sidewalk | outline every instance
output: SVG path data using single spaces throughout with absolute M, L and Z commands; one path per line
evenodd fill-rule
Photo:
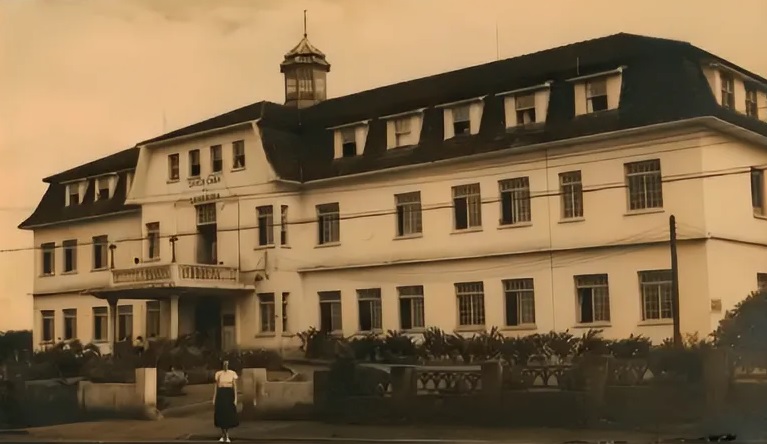
M 336 425 L 312 422 L 266 421 L 245 422 L 230 433 L 233 440 L 286 442 L 291 441 L 340 441 L 375 442 L 421 440 L 440 440 L 456 442 L 485 441 L 512 443 L 560 444 L 569 441 L 625 441 L 631 443 L 648 443 L 656 440 L 660 437 L 652 433 L 625 431 L 542 429 L 515 429 L 431 426 L 370 426 Z M 51 440 L 108 441 L 209 441 L 218 439 L 218 431 L 213 427 L 211 414 L 202 414 L 181 418 L 169 418 L 158 421 L 115 420 L 62 425 L 28 429 L 28 436 L 11 435 L 7 436 L 0 435 L 0 441 L 12 442 Z

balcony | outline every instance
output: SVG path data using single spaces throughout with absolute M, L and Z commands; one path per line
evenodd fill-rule
M 239 272 L 237 268 L 213 265 L 168 263 L 170 264 L 162 264 L 148 265 L 125 269 L 112 269 L 111 287 L 114 289 L 170 287 L 185 288 L 232 289 L 245 289 L 252 288 L 239 282 Z

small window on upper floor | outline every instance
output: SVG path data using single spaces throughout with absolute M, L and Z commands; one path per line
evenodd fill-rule
M 77 205 L 81 203 L 81 199 L 80 184 L 78 183 L 71 183 L 66 186 L 67 190 L 66 201 L 66 206 L 72 206 Z
M 411 117 L 403 117 L 405 118 L 400 118 L 394 121 L 395 145 L 396 147 L 408 145 L 407 141 L 408 141 L 412 132 L 412 121 Z
M 245 144 L 243 140 L 239 140 L 232 143 L 233 159 L 233 170 L 238 170 L 245 169 L 246 165 L 245 148 Z
M 353 157 L 357 155 L 357 151 L 356 134 L 355 128 L 344 128 L 340 131 L 341 139 L 342 157 L 346 158 Z
M 735 95 L 734 76 L 728 73 L 722 72 L 720 73 L 721 83 L 721 105 L 726 108 L 735 109 Z
M 537 121 L 536 116 L 535 97 L 535 93 L 530 93 L 526 94 L 515 95 L 515 109 L 517 120 L 517 125 L 526 125 L 538 122 Z
M 180 177 L 179 154 L 175 153 L 168 156 L 168 181 L 178 181 Z
M 751 168 L 751 196 L 753 212 L 754 215 L 763 216 L 765 212 L 765 201 L 764 197 L 765 191 L 765 186 L 764 171 L 756 168 Z
M 470 105 L 460 105 L 451 109 L 453 119 L 453 132 L 455 136 L 468 135 L 471 133 Z
M 223 168 L 222 145 L 215 145 L 210 147 L 211 159 L 211 169 L 212 173 L 218 173 L 222 172 Z
M 96 179 L 96 201 L 102 200 L 106 200 L 110 198 L 111 194 L 110 177 L 100 177 Z
M 746 115 L 754 118 L 758 118 L 758 100 L 757 91 L 754 87 L 750 85 L 746 85 L 746 99 L 745 97 L 746 105 Z
M 189 159 L 189 177 L 198 177 L 201 175 L 200 152 L 199 148 L 198 149 L 190 150 L 188 155 Z
M 587 112 L 592 113 L 607 110 L 608 108 L 607 79 L 605 78 L 599 78 L 595 79 L 592 79 L 586 82 L 586 96 Z

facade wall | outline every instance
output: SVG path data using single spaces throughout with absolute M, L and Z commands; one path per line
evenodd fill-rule
M 191 198 L 217 192 L 218 265 L 240 269 L 240 283 L 254 285 L 256 291 L 224 302 L 223 312 L 236 315 L 235 339 L 242 346 L 292 347 L 298 344 L 294 333 L 319 324 L 319 291 L 341 291 L 343 335 L 359 333 L 358 289 L 381 288 L 383 330 L 400 329 L 397 286 L 424 285 L 424 325 L 454 331 L 458 316 L 455 282 L 483 282 L 485 327 L 505 327 L 503 279 L 531 278 L 534 282 L 535 324 L 505 329 L 510 334 L 601 328 L 609 338 L 641 334 L 658 341 L 671 336 L 671 319 L 643 321 L 638 271 L 669 269 L 669 215 L 676 216 L 679 240 L 680 292 L 683 332 L 705 334 L 715 327 L 722 314 L 712 309 L 712 299 L 721 299 L 725 310 L 750 291 L 760 262 L 767 253 L 759 218 L 752 217 L 748 173 L 702 177 L 708 171 L 767 163 L 767 153 L 756 147 L 707 131 L 689 129 L 615 138 L 604 142 L 584 142 L 554 149 L 526 150 L 498 157 L 438 164 L 311 184 L 301 187 L 277 181 L 263 153 L 257 131 L 243 130 L 170 146 L 143 148 L 130 200 L 143 205 L 140 217 L 105 219 L 54 230 L 37 230 L 36 243 L 68 239 L 71 232 L 88 239 L 96 232 L 136 238 L 146 237 L 146 223 L 160 222 L 160 257 L 149 260 L 146 240 L 121 243 L 116 251 L 116 268 L 171 262 L 170 236 L 176 235 L 176 262 L 192 264 L 197 262 L 196 212 Z M 625 163 L 658 159 L 663 177 L 663 209 L 629 211 Z M 604 273 L 609 279 L 610 321 L 579 324 L 574 275 Z M 499 181 L 523 177 L 529 178 L 531 221 L 507 227 L 500 224 L 501 212 Z M 479 182 L 482 201 L 481 226 L 455 231 L 452 187 Z M 207 177 L 210 156 L 205 147 L 222 144 L 224 169 L 220 180 L 197 188 L 186 181 L 187 150 L 201 148 L 202 177 Z M 417 235 L 397 238 L 396 194 L 420 191 L 423 231 Z M 109 285 L 107 272 L 36 278 L 36 291 L 59 292 Z M 564 219 L 559 173 L 581 171 L 584 217 Z M 320 246 L 316 206 L 336 202 L 340 209 L 340 242 Z M 40 325 L 39 311 L 53 306 L 58 313 L 70 304 L 89 313 L 95 299 L 73 294 L 35 297 L 36 332 Z M 257 207 L 273 206 L 272 243 L 260 244 Z M 231 140 L 245 140 L 247 164 L 245 172 L 228 170 Z M 178 334 L 194 329 L 194 301 L 182 299 L 178 306 Z M 274 331 L 264 331 L 261 302 L 266 294 L 274 295 Z M 180 152 L 180 182 L 167 184 L 167 154 Z M 286 239 L 281 239 L 281 207 L 287 207 Z M 134 308 L 134 332 L 142 331 L 140 310 Z M 283 295 L 287 295 L 287 328 L 283 332 Z M 731 270 L 740 282 L 732 286 L 724 270 Z M 742 243 L 717 240 L 738 235 Z M 163 323 L 171 324 L 169 314 L 163 310 Z

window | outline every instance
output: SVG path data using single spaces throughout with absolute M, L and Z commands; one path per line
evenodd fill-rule
M 751 117 L 758 118 L 758 112 L 757 91 L 751 86 L 746 86 L 746 115 Z
M 160 226 L 159 222 L 146 223 L 147 235 L 147 246 L 148 248 L 147 255 L 149 259 L 156 259 L 160 257 Z
M 420 192 L 412 192 L 408 193 L 400 194 L 395 195 L 395 199 L 397 214 L 397 236 L 401 237 L 414 235 L 422 233 L 422 211 L 420 197 Z
M 458 324 L 461 326 L 484 326 L 485 322 L 484 299 L 483 282 L 471 282 L 467 283 L 455 283 L 458 308 Z
M 320 314 L 320 330 L 325 332 L 334 333 L 342 332 L 342 320 L 341 297 L 340 291 L 326 291 L 324 292 L 319 292 Z
M 168 179 L 171 181 L 175 181 L 179 180 L 180 175 L 180 171 L 179 154 L 170 154 L 168 157 Z
M 757 288 L 760 292 L 761 291 L 767 290 L 767 273 L 757 273 Z
M 159 337 L 161 333 L 161 306 L 159 301 L 147 301 L 146 304 L 145 334 L 147 338 Z
M 720 74 L 721 80 L 721 94 L 722 106 L 726 108 L 733 109 L 735 108 L 734 81 L 733 76 L 723 72 Z
M 587 112 L 592 113 L 606 110 L 608 109 L 607 84 L 607 79 L 603 78 L 599 79 L 595 79 L 587 82 L 586 85 Z
M 281 205 L 280 240 L 280 245 L 284 246 L 288 245 L 288 205 Z
M 108 340 L 108 307 L 93 307 L 93 327 L 94 329 L 93 333 L 94 341 L 104 341 Z
M 261 293 L 257 295 L 259 307 L 259 331 L 263 333 L 275 333 L 275 322 L 276 318 L 274 293 Z
M 349 157 L 353 157 L 357 155 L 357 149 L 355 129 L 353 128 L 345 128 L 340 131 L 341 136 L 342 150 L 342 157 L 346 158 Z
M 529 222 L 531 221 L 531 202 L 528 177 L 521 177 L 512 179 L 499 181 L 500 194 L 501 200 L 501 225 L 510 225 Z
M 282 295 L 282 332 L 288 332 L 288 306 L 289 292 L 283 292 Z
M 76 272 L 77 268 L 77 240 L 67 240 L 63 242 L 64 262 L 64 273 L 72 273 Z
M 605 273 L 604 274 L 575 276 L 575 282 L 577 294 L 578 312 L 577 323 L 610 322 L 610 311 L 608 277 Z
M 243 140 L 233 142 L 232 146 L 233 154 L 233 169 L 244 169 L 246 165 L 245 152 L 245 145 Z
M 505 304 L 505 321 L 507 326 L 516 326 L 531 325 L 535 324 L 534 280 L 530 278 L 503 280 Z
M 309 69 L 297 69 L 297 74 L 299 85 L 299 97 L 302 98 L 313 99 L 313 90 L 312 79 L 313 81 L 312 71 Z
M 216 224 L 217 219 L 216 208 L 215 202 L 208 204 L 204 204 L 196 206 L 197 224 L 198 226 L 205 225 L 209 225 Z
M 42 255 L 42 275 L 46 276 L 55 274 L 55 243 L 45 243 L 41 245 Z
M 382 315 L 381 292 L 379 288 L 373 288 L 369 289 L 361 289 L 357 290 L 358 302 L 359 326 L 359 331 L 366 332 L 376 332 L 382 330 Z
M 519 125 L 524 125 L 531 124 L 536 122 L 535 97 L 534 93 L 529 94 L 519 95 L 515 96 L 515 107 L 517 123 Z
M 470 105 L 462 105 L 452 109 L 453 123 L 454 136 L 467 135 L 471 133 L 470 125 Z
M 106 200 L 110 198 L 110 178 L 106 177 L 100 177 L 96 179 L 97 192 L 96 196 L 96 200 Z
M 412 121 L 411 117 L 405 117 L 395 120 L 394 124 L 395 142 L 395 147 L 403 146 L 406 145 L 407 138 L 411 135 L 411 127 Z
M 98 236 L 92 238 L 93 244 L 93 270 L 100 270 L 108 268 L 108 237 L 104 235 Z
M 41 310 L 41 325 L 42 333 L 41 342 L 46 343 L 50 343 L 54 342 L 55 330 L 55 312 L 52 310 Z
M 663 207 L 662 186 L 662 179 L 659 159 L 629 163 L 625 164 L 626 177 L 628 186 L 629 210 L 642 210 Z
M 273 218 L 273 206 L 259 206 L 257 209 L 258 231 L 258 245 L 263 246 L 274 245 L 273 232 L 273 227 L 274 223 Z
M 188 155 L 189 159 L 189 177 L 198 177 L 201 175 L 200 154 L 200 149 L 195 149 L 190 151 Z
M 336 243 L 340 243 L 340 222 L 339 203 L 330 203 L 330 204 L 317 205 L 319 235 L 319 245 Z
M 424 300 L 424 291 L 422 286 L 406 286 L 397 288 L 399 296 L 399 304 L 400 328 L 403 330 L 412 330 L 425 328 Z
M 453 187 L 454 226 L 455 230 L 460 230 L 481 227 L 481 202 L 480 187 L 479 183 L 471 184 Z
M 584 213 L 583 210 L 583 189 L 581 179 L 581 171 L 572 171 L 559 174 L 560 189 L 562 206 L 562 219 L 582 218 Z
M 133 305 L 123 305 L 121 306 L 117 306 L 118 337 L 119 340 L 124 340 L 128 338 L 132 338 L 133 334 Z
M 79 183 L 67 184 L 68 205 L 78 205 L 80 202 Z
M 77 338 L 77 309 L 63 309 L 64 327 L 64 333 L 63 340 L 72 340 Z
M 210 147 L 211 159 L 212 173 L 218 173 L 222 172 L 223 167 L 222 146 L 220 145 L 215 145 Z
M 643 316 L 643 320 L 660 320 L 673 318 L 672 283 L 672 274 L 671 270 L 657 270 L 653 271 L 645 271 L 639 272 L 639 279 L 642 298 Z
M 763 215 L 764 213 L 764 191 L 765 187 L 764 178 L 764 171 L 759 169 L 751 168 L 751 195 L 753 211 L 754 214 Z

